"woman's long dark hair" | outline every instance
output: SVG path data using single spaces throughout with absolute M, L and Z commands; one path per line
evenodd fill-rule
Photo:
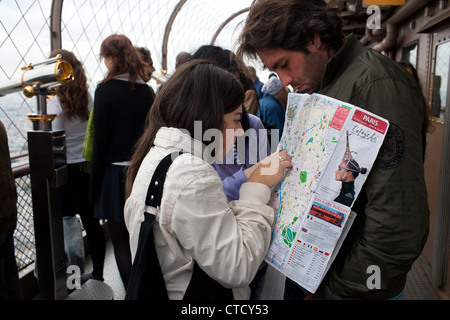
M 250 90 L 255 90 L 252 82 L 249 78 L 245 72 L 244 68 L 246 67 L 241 59 L 240 59 L 231 51 L 218 46 L 212 45 L 203 45 L 196 50 L 191 56 L 191 59 L 205 59 L 213 61 L 220 67 L 238 77 L 245 91 Z M 243 108 L 243 113 L 241 123 L 244 131 L 250 130 L 250 125 L 248 116 L 246 108 Z
M 89 93 L 86 74 L 82 64 L 72 52 L 62 49 L 58 49 L 51 52 L 50 57 L 55 57 L 59 54 L 61 54 L 63 60 L 68 62 L 72 66 L 75 80 L 63 86 L 58 87 L 56 94 L 58 96 L 63 112 L 63 117 L 69 121 L 77 117 L 82 120 L 87 121 L 89 118 Z
M 187 130 L 194 138 L 194 121 L 202 121 L 202 134 L 209 129 L 223 129 L 224 114 L 230 113 L 237 109 L 244 102 L 244 93 L 242 85 L 234 78 L 232 74 L 214 65 L 211 61 L 203 60 L 193 60 L 182 64 L 165 84 L 157 95 L 146 121 L 146 129 L 137 144 L 127 172 L 126 191 L 126 198 L 131 192 L 132 186 L 140 166 L 143 160 L 153 145 L 155 137 L 159 129 L 163 127 L 172 127 Z
M 108 37 L 102 42 L 100 50 L 100 58 L 113 57 L 114 59 L 114 64 L 111 70 L 109 70 L 105 77 L 100 83 L 104 83 L 121 74 L 128 73 L 129 75 L 130 89 L 134 89 L 134 84 L 139 78 L 146 79 L 147 64 L 143 61 L 130 40 L 125 35 L 113 34 Z

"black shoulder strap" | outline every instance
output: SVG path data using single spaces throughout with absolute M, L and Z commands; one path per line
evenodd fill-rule
M 126 292 L 125 300 L 168 300 L 168 295 L 154 244 L 153 223 L 155 216 L 145 211 L 144 216 L 144 221 L 141 225 L 138 246 L 128 286 Z M 233 294 L 231 289 L 224 288 L 223 286 L 208 276 L 195 261 L 192 277 L 183 299 L 186 300 L 233 300 Z M 145 204 L 156 208 L 161 205 L 162 193 L 167 171 L 175 158 L 184 152 L 174 152 L 163 158 L 155 170 L 147 192 L 146 200 Z
M 161 203 L 162 193 L 165 180 L 166 174 L 169 168 L 173 161 L 177 157 L 183 153 L 182 151 L 178 151 L 167 155 L 161 160 L 154 173 L 148 189 L 145 203 L 147 206 L 151 206 L 157 208 Z
M 141 224 L 137 249 L 129 281 L 126 292 L 125 300 L 168 300 L 168 295 L 154 244 L 153 223 L 155 216 L 145 211 L 144 216 L 144 220 Z M 162 196 L 162 192 L 166 174 L 173 160 L 183 152 L 175 152 L 166 156 L 157 167 L 155 171 L 147 192 L 146 205 L 156 207 L 160 205 Z

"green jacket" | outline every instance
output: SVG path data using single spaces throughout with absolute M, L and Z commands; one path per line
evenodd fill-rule
M 423 119 L 422 98 L 421 89 L 414 79 L 394 61 L 371 49 L 365 48 L 354 36 L 350 36 L 344 45 L 328 63 L 322 81 L 322 89 L 320 93 L 355 105 L 388 119 L 391 124 L 375 163 L 358 198 L 352 208 L 358 216 L 335 262 L 316 293 L 315 297 L 326 299 L 387 299 L 395 297 L 403 291 L 406 280 L 406 276 L 416 258 L 421 254 L 429 232 L 429 211 L 424 176 L 421 132 Z M 380 274 L 373 273 L 371 266 L 379 266 Z M 380 288 L 373 288 L 379 274 Z

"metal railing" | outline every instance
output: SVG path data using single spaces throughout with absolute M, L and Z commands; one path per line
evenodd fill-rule
M 5 0 L 0 3 L 0 83 L 11 79 L 20 72 L 20 67 L 29 63 L 47 59 L 51 50 L 61 47 L 74 52 L 84 65 L 92 95 L 98 81 L 104 77 L 106 69 L 99 60 L 99 51 L 102 40 L 112 33 L 122 33 L 127 35 L 135 45 L 148 47 L 152 53 L 153 62 L 157 70 L 149 84 L 156 89 L 158 80 L 163 80 L 163 74 L 170 74 L 174 69 L 176 55 L 181 51 L 191 51 L 201 45 L 212 43 L 230 48 L 238 30 L 237 26 L 245 17 L 239 14 L 250 5 L 251 0 L 199 0 L 193 1 L 179 0 L 153 1 L 135 0 L 113 1 L 87 1 L 63 0 L 42 1 L 34 0 L 25 2 Z M 36 100 L 27 98 L 19 92 L 14 94 L 3 96 L 0 100 L 0 119 L 6 127 L 12 159 L 18 197 L 17 205 L 18 219 L 15 234 L 16 259 L 19 271 L 34 263 L 36 253 L 34 231 L 30 175 L 28 163 L 28 144 L 26 132 L 31 129 L 31 123 L 25 115 L 36 111 Z
M 19 272 L 35 262 L 35 243 L 33 217 L 33 212 L 31 188 L 30 174 L 30 170 L 27 159 L 18 163 L 13 165 L 13 171 L 16 183 L 17 197 L 17 209 L 18 213 L 16 229 L 15 228 L 14 236 L 15 252 L 17 265 Z

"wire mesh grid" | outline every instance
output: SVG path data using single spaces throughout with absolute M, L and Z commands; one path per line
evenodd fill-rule
M 251 0 L 166 0 L 162 1 L 134 0 L 77 1 L 73 0 L 65 0 L 62 7 L 61 18 L 61 32 L 62 48 L 73 52 L 83 63 L 88 78 L 90 90 L 93 96 L 97 83 L 106 75 L 106 68 L 99 58 L 100 45 L 107 36 L 114 33 L 125 34 L 137 46 L 147 47 L 151 52 L 157 76 L 174 71 L 176 55 L 182 51 L 192 52 L 201 45 L 210 44 L 214 36 L 218 32 L 215 44 L 233 50 L 240 28 L 240 23 L 247 17 L 245 12 L 223 25 L 228 19 L 241 10 L 249 7 Z M 51 52 L 50 27 L 52 5 L 55 1 L 21 0 L 0 0 L 0 83 L 13 79 L 20 79 L 21 67 L 31 63 L 35 64 L 47 60 Z M 37 98 L 27 98 L 20 92 L 0 97 L 0 119 L 6 127 L 11 156 L 15 163 L 17 157 L 28 154 L 27 131 L 32 130 L 32 123 L 27 119 L 26 114 L 37 112 Z M 16 179 L 18 198 L 18 221 L 15 234 L 16 257 L 19 269 L 23 269 L 34 261 L 35 249 L 30 180 L 29 175 Z M 163 58 L 167 59 L 167 70 L 162 70 Z M 152 79 L 150 85 L 156 89 L 158 84 Z M 163 52 L 165 36 L 167 52 Z
M 249 6 L 252 0 L 177 0 L 159 1 L 135 0 L 83 1 L 67 0 L 63 2 L 61 21 L 61 35 L 63 48 L 74 52 L 83 63 L 88 77 L 91 94 L 95 91 L 96 84 L 105 76 L 106 69 L 98 57 L 101 43 L 109 34 L 118 33 L 127 35 L 136 46 L 146 47 L 151 51 L 157 75 L 173 72 L 175 65 L 175 56 L 182 51 L 192 52 L 201 45 L 210 44 L 215 33 L 224 21 L 237 12 Z M 0 7 L 0 82 L 18 77 L 21 73 L 20 68 L 30 62 L 36 63 L 47 59 L 50 54 L 50 30 L 51 1 L 24 1 L 2 0 Z M 27 154 L 27 145 L 26 132 L 31 129 L 31 124 L 26 118 L 26 114 L 35 112 L 37 105 L 35 98 L 28 99 L 20 92 L 0 98 L 0 120 L 4 123 L 8 133 L 11 157 Z M 234 46 L 239 29 L 239 23 L 247 16 L 243 13 L 228 23 L 219 34 L 215 44 L 234 50 Z M 174 18 L 172 28 L 167 28 L 167 70 L 162 70 L 164 36 L 171 16 Z M 149 82 L 156 89 L 156 80 Z M 176 15 L 177 4 L 180 9 Z
M 192 52 L 201 45 L 210 44 L 214 34 L 221 24 L 233 14 L 248 6 L 252 1 L 233 0 L 229 1 L 220 0 L 199 0 L 181 1 L 177 0 L 161 1 L 139 1 L 135 0 L 123 1 L 105 1 L 101 3 L 97 1 L 80 1 L 64 1 L 62 16 L 62 45 L 65 49 L 73 51 L 83 61 L 90 83 L 91 92 L 95 89 L 96 84 L 104 77 L 106 70 L 99 59 L 99 53 L 101 42 L 109 35 L 115 33 L 125 34 L 137 46 L 147 47 L 151 52 L 157 74 L 167 71 L 168 75 L 173 72 L 175 65 L 175 56 L 182 51 Z M 235 34 L 229 34 L 229 29 L 224 28 L 218 45 L 231 49 L 234 42 Z M 161 70 L 163 66 L 163 48 L 165 35 L 167 35 L 167 70 Z M 171 29 L 169 23 L 171 16 L 174 20 Z M 155 89 L 156 81 L 150 83 Z M 237 18 L 245 19 L 245 14 Z M 174 9 L 178 8 L 179 12 Z
M 35 239 L 34 235 L 33 212 L 32 204 L 30 176 L 27 175 L 16 179 L 16 187 L 18 198 L 17 204 L 18 214 L 18 219 L 14 235 L 15 251 L 18 270 L 22 270 L 35 261 Z
M 30 62 L 38 62 L 46 59 L 50 45 L 49 31 L 50 1 L 32 1 L 26 0 L 22 1 L 2 0 L 0 4 L 0 83 L 21 76 L 20 68 Z M 27 153 L 27 143 L 26 132 L 32 128 L 31 122 L 26 118 L 26 114 L 35 112 L 37 104 L 35 100 L 24 97 L 22 93 L 16 93 L 0 98 L 0 119 L 5 126 L 8 134 L 10 151 L 12 157 Z

